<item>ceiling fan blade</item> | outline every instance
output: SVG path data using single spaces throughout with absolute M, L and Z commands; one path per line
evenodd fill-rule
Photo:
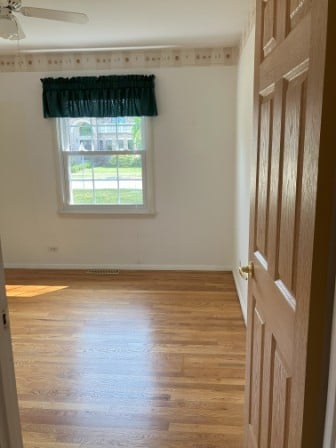
M 69 22 L 74 23 L 83 24 L 88 22 L 88 18 L 85 14 L 68 11 L 63 11 L 47 9 L 42 8 L 30 7 L 21 7 L 18 12 L 24 15 L 24 16 L 45 19 L 52 20 Z

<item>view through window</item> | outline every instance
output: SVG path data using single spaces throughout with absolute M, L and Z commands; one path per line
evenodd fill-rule
M 148 197 L 149 150 L 148 139 L 148 119 L 141 117 L 108 117 L 104 118 L 57 118 L 59 149 L 63 182 L 63 197 L 66 206 L 110 206 L 121 209 L 124 205 L 132 208 L 147 207 Z

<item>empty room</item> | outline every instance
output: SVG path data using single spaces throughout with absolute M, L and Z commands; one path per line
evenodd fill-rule
M 329 0 L 264 0 L 154 1 L 0 0 L 0 237 L 0 448 L 258 448 L 336 448 L 336 314 L 334 310 L 336 234 L 335 215 L 335 126 L 336 100 L 334 57 L 336 6 Z

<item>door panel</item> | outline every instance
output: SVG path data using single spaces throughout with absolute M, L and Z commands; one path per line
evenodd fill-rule
M 290 376 L 283 357 L 276 344 L 276 342 L 273 338 L 271 344 L 272 349 L 271 356 L 270 400 L 271 405 L 269 417 L 270 423 L 270 427 L 269 431 L 270 437 L 270 445 L 268 446 L 282 448 L 287 445 L 288 437 L 288 430 L 289 412 L 288 407 L 290 400 Z
M 276 45 L 277 41 L 276 40 L 276 21 L 275 23 L 276 15 L 276 10 L 277 0 L 268 0 L 264 1 L 263 8 L 263 50 L 264 56 L 267 56 L 273 49 Z
M 253 314 L 253 337 L 252 352 L 251 375 L 251 382 L 253 385 L 251 389 L 250 412 L 250 427 L 251 439 L 254 445 L 259 441 L 260 435 L 261 404 L 262 376 L 261 378 L 260 373 L 263 369 L 264 336 L 265 330 L 264 322 L 257 309 L 254 305 Z M 254 304 L 257 302 L 254 299 Z
M 305 120 L 307 76 L 307 70 L 303 74 L 299 74 L 286 82 L 284 93 L 284 105 L 283 128 L 284 135 L 283 144 L 280 149 L 280 157 L 283 161 L 281 183 L 279 187 L 281 190 L 281 199 L 279 202 L 279 214 L 280 224 L 278 242 L 279 240 L 279 257 L 276 266 L 278 266 L 278 279 L 282 281 L 283 287 L 287 289 L 287 294 L 293 294 L 293 301 L 296 296 L 295 284 L 296 286 L 297 264 L 297 249 L 298 235 L 300 231 L 300 214 L 302 191 L 301 193 L 302 165 L 303 161 Z
M 311 7 L 311 0 L 290 0 L 289 21 L 292 30 Z
M 254 274 L 249 284 L 248 327 L 247 353 L 246 428 L 245 446 L 256 448 L 298 448 L 302 446 L 303 434 L 315 431 L 304 423 L 310 397 L 307 393 L 307 360 L 316 348 L 309 352 L 309 324 L 311 317 L 309 310 L 312 292 L 311 283 L 315 275 L 312 269 L 315 251 L 315 206 L 323 195 L 319 190 L 317 181 L 320 137 L 323 101 L 323 81 L 324 65 L 317 63 L 325 49 L 326 36 L 319 28 L 321 21 L 317 14 L 327 14 L 327 0 L 312 0 L 257 0 L 255 91 L 255 148 L 251 202 L 250 241 L 250 256 L 254 266 Z M 319 49 L 316 45 L 315 33 L 319 38 Z M 323 318 L 320 323 L 322 329 Z
M 256 207 L 257 211 L 256 216 L 256 220 L 255 251 L 258 251 L 263 258 L 267 260 L 268 227 L 269 215 L 269 180 L 270 170 L 271 152 L 270 154 L 273 123 L 273 91 L 269 95 L 267 90 L 265 95 L 260 94 L 260 137 L 258 159 L 258 193 Z

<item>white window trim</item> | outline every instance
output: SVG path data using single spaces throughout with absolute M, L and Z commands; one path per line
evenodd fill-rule
M 154 198 L 153 154 L 153 143 L 152 126 L 148 117 L 143 117 L 142 138 L 146 149 L 142 150 L 147 153 L 143 158 L 143 189 L 144 205 L 123 205 L 77 204 L 70 204 L 68 200 L 69 196 L 67 177 L 66 172 L 68 168 L 66 164 L 66 157 L 63 156 L 61 146 L 62 135 L 58 119 L 54 119 L 54 144 L 56 156 L 57 197 L 58 201 L 58 211 L 60 214 L 83 215 L 155 215 Z M 125 150 L 127 151 L 118 151 L 118 154 L 131 154 L 134 152 Z M 99 154 L 104 154 L 100 150 Z

